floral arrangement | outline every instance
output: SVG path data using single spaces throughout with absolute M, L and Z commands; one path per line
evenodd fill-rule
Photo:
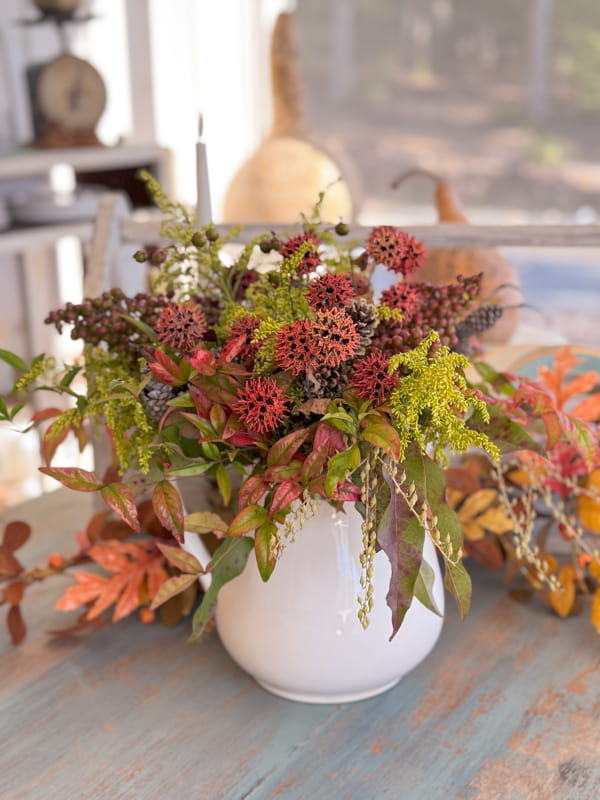
M 578 614 L 588 605 L 592 626 L 600 633 L 600 431 L 600 375 L 594 370 L 578 370 L 581 361 L 569 346 L 556 351 L 553 367 L 541 366 L 536 381 L 520 379 L 519 394 L 528 401 L 521 405 L 522 412 L 544 418 L 549 432 L 547 456 L 526 450 L 513 453 L 494 463 L 482 454 L 469 454 L 447 470 L 447 499 L 459 516 L 465 537 L 465 551 L 492 569 L 504 569 L 511 596 L 524 602 L 536 594 L 561 617 Z M 509 395 L 515 392 L 515 375 L 491 376 Z M 581 429 L 587 432 L 588 449 L 582 450 Z
M 301 233 L 279 238 L 272 233 L 254 238 L 226 263 L 224 253 L 236 230 L 223 237 L 212 224 L 198 229 L 184 207 L 172 204 L 149 176 L 145 177 L 164 215 L 166 247 L 135 253 L 135 261 L 153 265 L 152 289 L 130 299 L 117 289 L 50 313 L 46 322 L 84 342 L 84 362 L 59 368 L 41 354 L 30 364 L 3 350 L 0 357 L 22 373 L 15 383 L 13 397 L 35 388 L 71 399 L 68 409 L 49 407 L 33 416 L 32 426 L 47 426 L 42 439 L 43 472 L 75 491 L 97 492 L 109 507 L 91 520 L 73 559 L 58 557 L 39 572 L 24 570 L 13 554 L 29 532 L 8 527 L 0 553 L 14 638 L 24 635 L 19 603 L 27 584 L 44 576 L 92 560 L 112 573 L 109 577 L 81 571 L 57 607 L 68 609 L 85 606 L 80 624 L 88 624 L 113 605 L 115 620 L 141 607 L 142 621 L 152 621 L 155 608 L 171 608 L 170 617 L 190 612 L 195 604 L 198 574 L 210 571 L 213 583 L 194 612 L 192 638 L 198 638 L 210 624 L 218 590 L 253 558 L 263 579 L 267 580 L 320 497 L 338 508 L 352 502 L 362 515 L 363 553 L 359 618 L 366 627 L 372 607 L 372 565 L 376 550 L 384 550 L 393 568 L 388 599 L 393 637 L 414 597 L 435 611 L 430 574 L 421 552 L 429 534 L 445 562 L 445 586 L 454 594 L 463 615 L 470 603 L 470 580 L 462 562 L 463 534 L 459 516 L 445 500 L 447 454 L 478 448 L 494 459 L 516 448 L 541 452 L 544 447 L 526 432 L 525 396 L 499 402 L 491 395 L 491 382 L 475 389 L 466 381 L 468 339 L 500 316 L 478 300 L 480 275 L 439 286 L 414 280 L 425 254 L 420 241 L 389 225 L 374 228 L 364 243 L 349 242 L 345 223 L 327 229 L 314 218 L 304 220 Z M 71 433 L 83 444 L 89 440 L 91 425 L 108 431 L 116 462 L 105 474 L 52 464 L 58 445 Z M 206 476 L 218 487 L 225 512 L 206 509 L 186 515 L 180 493 L 181 480 Z M 185 530 L 212 538 L 212 561 L 203 565 L 178 547 Z M 372 276 L 381 264 L 395 280 L 375 298 Z M 0 416 L 12 422 L 23 405 L 1 401 Z M 585 446 L 590 432 L 578 428 L 579 446 Z

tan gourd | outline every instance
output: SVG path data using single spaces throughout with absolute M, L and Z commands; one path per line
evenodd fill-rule
M 227 192 L 224 207 L 224 221 L 232 223 L 272 223 L 289 224 L 299 221 L 301 214 L 310 215 L 321 192 L 327 189 L 321 209 L 321 216 L 324 221 L 352 220 L 353 212 L 351 194 L 347 183 L 340 179 L 340 168 L 331 158 L 309 141 L 302 94 L 299 61 L 293 15 L 283 12 L 277 19 L 272 36 L 271 61 L 273 104 L 273 124 L 271 132 L 255 153 L 243 164 L 232 180 Z
M 483 271 L 483 275 L 480 298 L 482 302 L 496 301 L 507 308 L 498 322 L 489 330 L 478 337 L 487 344 L 504 344 L 513 336 L 519 321 L 519 310 L 511 307 L 520 305 L 523 301 L 519 274 L 496 250 L 480 248 L 436 248 L 428 250 L 426 261 L 423 267 L 412 279 L 429 281 L 433 283 L 445 283 L 455 280 L 457 275 L 469 276 Z M 414 169 L 403 174 L 391 184 L 393 189 L 410 177 L 420 175 L 427 177 L 435 182 L 435 202 L 440 222 L 468 223 L 469 221 L 462 208 L 459 198 L 451 185 L 436 175 L 426 170 Z

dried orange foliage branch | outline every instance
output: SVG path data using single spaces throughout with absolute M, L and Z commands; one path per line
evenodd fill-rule
M 529 401 L 529 413 L 539 415 L 552 446 L 546 458 L 529 451 L 519 452 L 495 466 L 485 456 L 471 455 L 448 470 L 448 501 L 457 512 L 463 526 L 466 552 L 494 570 L 504 567 L 511 594 L 516 599 L 527 600 L 536 592 L 561 617 L 577 614 L 588 604 L 592 624 L 600 634 L 600 454 L 598 421 L 600 417 L 600 376 L 593 370 L 571 375 L 580 362 L 566 346 L 557 351 L 553 368 L 543 367 L 538 370 L 538 382 L 524 382 L 514 395 Z

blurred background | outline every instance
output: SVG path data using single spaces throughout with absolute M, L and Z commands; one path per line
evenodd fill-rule
M 222 0 L 2 0 L 0 7 L 0 321 L 0 347 L 26 355 L 53 347 L 62 358 L 73 357 L 68 341 L 58 344 L 40 321 L 51 307 L 81 298 L 87 251 L 100 194 L 108 188 L 124 193 L 131 215 L 153 215 L 135 174 L 142 165 L 155 173 L 175 200 L 196 204 L 198 120 L 201 113 L 213 220 L 241 220 L 246 210 L 240 172 L 257 207 L 257 187 L 274 179 L 277 157 L 265 155 L 265 142 L 296 137 L 321 156 L 319 175 L 341 175 L 350 200 L 347 215 L 364 224 L 434 223 L 437 219 L 433 181 L 419 174 L 391 189 L 391 180 L 415 167 L 426 170 L 453 186 L 471 223 L 592 223 L 600 211 L 600 3 L 595 0 Z M 502 253 L 518 270 L 524 293 L 526 321 L 546 332 L 541 337 L 600 347 L 598 249 L 573 248 L 507 249 Z M 5 428 L 0 429 L 0 506 L 41 490 L 35 471 L 36 447 Z M 40 97 L 39 75 L 64 54 L 78 58 L 76 71 L 47 78 L 49 97 Z M 302 186 L 289 179 L 293 220 L 299 218 L 301 189 L 316 199 L 313 181 Z M 90 105 L 90 122 L 74 132 L 68 116 L 79 103 Z M 0 390 L 6 391 L 13 382 L 10 367 L 0 363 Z M 86 85 L 79 61 L 91 66 L 101 79 Z M 40 107 L 58 109 L 50 129 Z M 284 28 L 275 27 L 281 11 L 294 13 Z M 285 175 L 294 175 L 290 158 L 278 165 Z

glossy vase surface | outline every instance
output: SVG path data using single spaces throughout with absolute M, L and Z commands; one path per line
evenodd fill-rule
M 426 657 L 439 637 L 443 620 L 414 599 L 399 631 L 390 643 L 391 613 L 385 599 L 389 588 L 390 566 L 385 553 L 379 551 L 375 558 L 373 582 L 375 603 L 368 628 L 364 629 L 358 619 L 358 597 L 361 592 L 359 555 L 362 549 L 361 517 L 352 504 L 346 504 L 345 512 L 337 512 L 325 501 L 318 503 L 317 512 L 287 545 L 268 581 L 262 582 L 252 552 L 242 574 L 224 586 L 219 593 L 216 615 L 217 629 L 222 643 L 233 659 L 269 691 L 292 700 L 316 703 L 336 703 L 363 699 L 388 690 Z M 423 555 L 435 572 L 434 597 L 438 608 L 443 612 L 444 602 L 442 578 L 434 546 L 427 536 Z M 186 534 L 185 547 L 205 563 L 203 546 L 198 536 Z

